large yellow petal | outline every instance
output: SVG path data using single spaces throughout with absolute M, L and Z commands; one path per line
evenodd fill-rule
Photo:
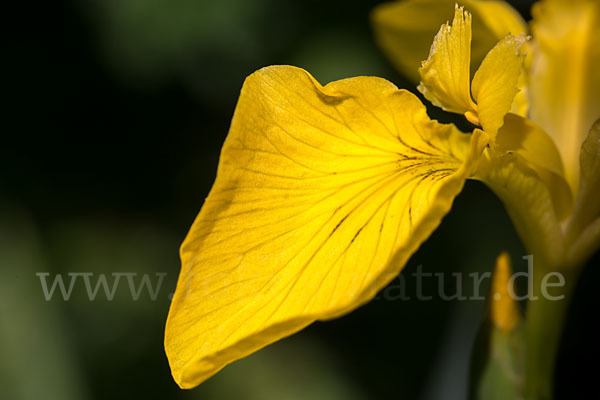
M 504 117 L 509 111 L 516 95 L 519 90 L 518 85 L 519 78 L 521 74 L 524 55 L 520 51 L 521 47 L 527 38 L 523 35 L 517 37 L 508 35 L 497 44 L 486 56 L 475 74 L 471 88 L 474 100 L 477 104 L 477 117 L 481 125 L 486 132 L 494 136 L 503 124 Z
M 473 169 L 484 145 L 481 134 L 464 135 L 451 126 L 429 120 L 424 107 L 414 95 L 380 78 L 362 77 L 333 82 L 323 87 L 304 70 L 283 66 L 263 68 L 249 77 L 245 82 L 221 156 L 216 182 L 181 248 L 182 268 L 166 326 L 165 347 L 175 380 L 183 388 L 194 387 L 229 363 L 299 330 L 316 320 L 337 317 L 368 301 L 401 270 L 408 258 L 438 225 Z
M 530 117 L 554 138 L 563 158 L 568 179 L 574 194 L 578 193 L 579 171 L 579 153 L 583 142 L 594 121 L 600 117 L 600 73 L 598 73 L 600 62 L 600 2 L 596 0 L 543 0 L 536 4 L 532 11 L 533 18 L 532 27 L 534 39 L 532 44 L 533 54 L 529 92 L 530 98 Z
M 476 107 L 471 98 L 470 89 L 471 29 L 471 14 L 456 4 L 454 18 L 451 25 L 447 23 L 442 25 L 434 40 L 428 57 L 419 70 L 421 81 L 418 87 L 419 91 L 434 105 L 447 111 L 462 114 L 471 111 L 475 111 Z
M 381 4 L 373 10 L 371 17 L 375 35 L 377 42 L 396 68 L 415 83 L 419 82 L 420 78 L 418 71 L 422 61 L 426 59 L 430 45 L 441 24 L 452 19 L 455 0 L 407 0 Z M 500 40 L 508 34 L 516 36 L 527 32 L 527 25 L 516 10 L 504 1 L 488 1 L 466 0 L 459 3 L 473 14 L 472 26 L 473 30 L 471 57 L 471 72 L 475 70 L 489 50 Z

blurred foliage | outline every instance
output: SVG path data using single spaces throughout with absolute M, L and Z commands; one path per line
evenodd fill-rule
M 0 361 L 0 399 L 36 399 L 47 398 L 48 394 L 57 399 L 85 399 L 86 395 L 76 356 L 75 349 L 70 343 L 70 336 L 59 305 L 39 302 L 37 282 L 33 278 L 36 272 L 46 270 L 47 266 L 44 261 L 36 231 L 29 218 L 19 209 L 7 208 L 5 204 L 0 203 L 0 277 L 0 353 L 2 357 Z
M 9 36 L 7 81 L 9 126 L 3 133 L 0 160 L 0 399 L 172 398 L 191 399 L 462 399 L 466 397 L 469 353 L 483 313 L 484 302 L 404 301 L 386 301 L 382 296 L 343 318 L 318 324 L 230 366 L 193 391 L 180 391 L 172 380 L 162 345 L 164 324 L 179 270 L 178 247 L 212 185 L 220 151 L 244 77 L 268 64 L 292 64 L 308 69 L 321 83 L 355 75 L 380 75 L 403 87 L 409 87 L 379 53 L 371 37 L 367 14 L 378 1 L 253 0 L 69 0 L 28 5 L 14 14 L 21 23 Z M 496 255 L 504 249 L 512 253 L 516 269 L 524 269 L 524 252 L 499 201 L 482 184 L 470 182 L 441 227 L 410 261 L 404 273 L 410 275 L 421 264 L 424 272 L 491 272 Z M 589 344 L 595 342 L 588 315 L 598 306 L 593 283 L 600 278 L 597 255 L 585 272 L 569 322 L 559 366 L 557 387 L 565 399 L 590 387 L 592 373 L 581 362 L 594 359 Z M 156 301 L 143 297 L 133 302 L 123 281 L 111 302 L 102 295 L 89 302 L 81 285 L 76 285 L 70 301 L 45 300 L 36 271 L 54 274 L 82 271 L 100 273 L 126 272 L 167 274 Z M 426 281 L 424 293 L 437 291 L 437 280 Z M 516 4 L 527 17 L 530 0 Z M 447 279 L 445 290 L 452 294 L 453 282 Z

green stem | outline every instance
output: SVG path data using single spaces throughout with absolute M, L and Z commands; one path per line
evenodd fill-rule
M 551 400 L 553 396 L 553 381 L 556 357 L 567 312 L 570 298 L 576 283 L 577 277 L 576 269 L 568 271 L 560 271 L 565 280 L 565 285 L 561 287 L 553 287 L 548 289 L 552 296 L 565 295 L 562 300 L 550 300 L 543 295 L 541 288 L 545 275 L 553 271 L 537 262 L 533 276 L 533 294 L 539 298 L 528 301 L 526 316 L 526 387 L 525 399 L 530 400 Z

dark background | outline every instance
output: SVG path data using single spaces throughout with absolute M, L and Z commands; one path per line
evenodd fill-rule
M 272 64 L 291 64 L 308 69 L 321 83 L 357 75 L 380 75 L 403 87 L 413 89 L 386 61 L 373 42 L 367 14 L 378 1 L 254 0 L 76 0 L 20 4 L 20 9 L 3 15 L 12 24 L 6 37 L 4 97 L 7 101 L 0 150 L 0 399 L 99 399 L 112 398 L 255 399 L 462 399 L 465 395 L 470 347 L 483 315 L 484 303 L 378 299 L 339 320 L 316 324 L 229 367 L 193 391 L 181 391 L 172 380 L 162 345 L 164 324 L 179 269 L 178 248 L 210 188 L 215 175 L 220 147 L 225 137 L 243 79 L 258 68 Z M 470 181 L 439 229 L 408 263 L 404 275 L 410 275 L 420 264 L 426 272 L 457 272 L 490 271 L 499 252 L 509 250 L 517 270 L 525 269 L 524 251 L 500 202 L 483 185 Z M 595 288 L 600 277 L 598 254 L 584 272 L 573 302 L 559 358 L 556 381 L 558 399 L 588 398 L 596 383 L 598 353 L 597 332 L 592 326 L 600 304 Z M 146 293 L 134 302 L 123 281 L 112 302 L 101 293 L 91 302 L 78 284 L 68 302 L 57 296 L 46 303 L 36 272 L 55 274 L 80 271 L 100 273 L 131 272 L 167 275 L 155 302 Z M 512 2 L 528 20 L 529 1 Z M 437 280 L 425 285 L 425 293 L 437 291 Z

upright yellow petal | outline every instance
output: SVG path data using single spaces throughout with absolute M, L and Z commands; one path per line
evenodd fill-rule
M 494 136 L 503 124 L 504 117 L 509 111 L 518 90 L 518 83 L 521 73 L 524 55 L 519 51 L 526 39 L 524 35 L 517 37 L 508 35 L 495 46 L 486 56 L 475 74 L 471 88 L 474 100 L 477 104 L 477 117 L 484 130 Z
M 333 82 L 323 87 L 304 70 L 283 66 L 265 68 L 251 75 L 244 84 L 228 136 L 223 148 L 215 184 L 181 248 L 182 268 L 166 326 L 165 345 L 174 378 L 182 388 L 198 385 L 229 363 L 299 330 L 316 320 L 338 317 L 368 301 L 401 270 L 408 258 L 438 225 L 473 169 L 484 145 L 481 134 L 464 135 L 451 126 L 429 120 L 424 107 L 414 95 L 380 78 L 362 77 Z
M 419 82 L 420 78 L 418 71 L 422 61 L 426 59 L 431 42 L 442 23 L 452 19 L 455 0 L 404 0 L 381 4 L 373 10 L 371 17 L 377 43 L 397 69 L 414 82 Z M 527 32 L 527 25 L 516 10 L 504 1 L 488 1 L 467 0 L 459 2 L 473 13 L 472 25 L 473 31 L 471 55 L 471 72 L 475 70 L 489 50 L 500 40 L 508 34 L 517 35 Z
M 475 103 L 471 97 L 469 64 L 470 60 L 471 28 L 471 15 L 456 4 L 453 25 L 443 25 L 434 40 L 429 57 L 420 69 L 421 83 L 418 88 L 430 102 L 447 111 L 463 114 L 472 123 L 480 126 L 493 138 L 503 123 L 504 117 L 511 109 L 515 96 L 519 90 L 518 85 L 522 70 L 523 58 L 520 49 L 526 39 L 523 35 L 516 37 L 508 35 L 493 47 L 486 56 L 474 76 L 472 92 Z
M 600 117 L 600 31 L 600 2 L 596 0 L 543 0 L 534 5 L 532 27 L 534 37 L 530 89 L 530 117 L 553 137 L 562 155 L 568 179 L 574 194 L 578 193 L 579 171 L 579 154 L 582 144 L 594 121 Z
M 421 82 L 418 88 L 431 103 L 447 111 L 462 114 L 471 111 L 475 111 L 476 107 L 471 98 L 470 89 L 471 19 L 471 14 L 456 4 L 454 18 L 451 26 L 447 23 L 442 25 L 433 42 L 428 59 L 423 64 L 419 70 L 421 77 Z

